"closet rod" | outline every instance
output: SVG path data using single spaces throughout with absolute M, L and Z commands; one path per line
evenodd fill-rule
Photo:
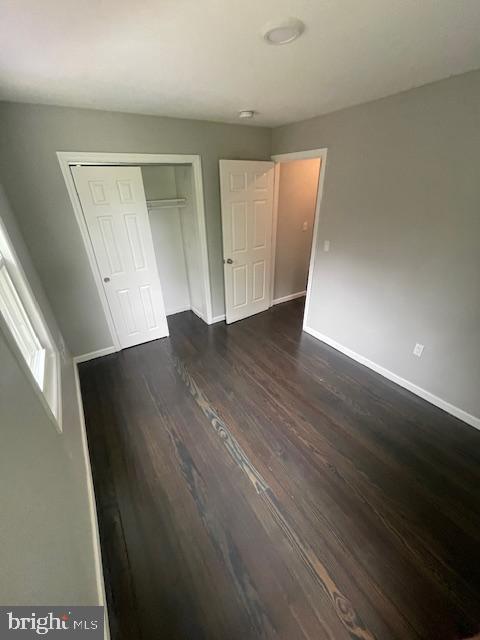
M 171 199 L 163 199 L 147 200 L 147 209 L 172 208 L 186 207 L 186 198 L 173 198 Z

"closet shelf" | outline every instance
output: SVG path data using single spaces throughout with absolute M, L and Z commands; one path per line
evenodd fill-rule
M 170 208 L 180 208 L 186 206 L 186 198 L 172 198 L 170 199 L 163 199 L 147 200 L 147 206 L 148 210 Z

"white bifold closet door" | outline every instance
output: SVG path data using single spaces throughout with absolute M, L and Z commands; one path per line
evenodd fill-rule
M 164 303 L 155 257 L 141 172 L 139 167 L 95 166 L 73 166 L 72 172 L 84 215 L 103 286 L 121 347 L 125 348 L 169 335 Z
M 271 306 L 270 276 L 271 272 L 271 243 L 273 204 L 274 163 L 265 161 L 220 160 L 220 172 L 225 291 L 226 322 L 230 323 L 263 311 Z

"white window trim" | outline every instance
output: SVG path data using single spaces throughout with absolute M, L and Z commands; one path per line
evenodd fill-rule
M 35 375 L 31 370 L 24 357 L 2 314 L 0 312 L 0 329 L 5 336 L 11 351 L 19 363 L 25 375 L 29 379 L 49 418 L 58 432 L 62 431 L 61 361 L 60 354 L 41 310 L 30 287 L 24 271 L 15 251 L 4 223 L 0 216 L 0 253 L 2 257 L 1 261 L 7 268 L 7 273 L 10 278 L 30 322 L 43 348 L 37 355 L 33 364 Z M 40 375 L 39 370 L 43 370 L 43 380 Z

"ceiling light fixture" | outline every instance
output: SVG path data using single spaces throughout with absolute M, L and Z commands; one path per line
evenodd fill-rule
M 241 119 L 250 119 L 254 117 L 255 115 L 255 111 L 251 110 L 240 110 L 238 116 Z
M 265 26 L 262 33 L 265 40 L 268 44 L 279 45 L 290 43 L 299 37 L 305 29 L 305 26 L 303 22 L 296 18 L 290 18 L 278 23 L 270 23 Z

